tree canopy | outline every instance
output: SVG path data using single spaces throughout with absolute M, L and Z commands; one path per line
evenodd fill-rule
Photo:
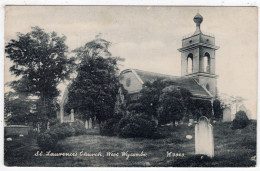
M 109 118 L 113 115 L 119 87 L 118 68 L 117 63 L 120 58 L 113 57 L 108 48 L 110 47 L 111 43 L 103 39 L 96 39 L 92 41 L 85 44 L 85 46 L 78 48 L 73 51 L 76 55 L 76 58 L 80 61 L 77 70 L 77 75 L 69 88 L 67 108 L 71 108 L 75 109 L 78 114 L 85 119 L 92 117 L 96 117 L 99 121 L 103 121 Z
M 13 39 L 9 41 L 5 48 L 6 56 L 8 58 L 14 63 L 10 68 L 10 72 L 20 79 L 14 81 L 8 84 L 18 93 L 27 96 L 38 96 L 37 106 L 39 114 L 44 115 L 48 115 L 50 118 L 53 111 L 52 105 L 53 101 L 59 94 L 57 86 L 60 82 L 69 77 L 71 67 L 72 67 L 75 59 L 67 57 L 68 48 L 65 43 L 66 37 L 64 36 L 58 36 L 56 32 L 47 33 L 42 29 L 38 27 L 32 27 L 32 31 L 25 34 L 19 33 L 17 35 L 17 39 Z
M 162 90 L 162 94 L 159 99 L 159 101 L 160 105 L 158 110 L 159 112 L 159 121 L 162 123 L 166 123 L 172 121 L 173 123 L 182 119 L 189 110 L 190 103 L 192 102 L 191 97 L 191 93 L 186 89 L 180 87 L 172 86 L 174 85 L 169 85 Z

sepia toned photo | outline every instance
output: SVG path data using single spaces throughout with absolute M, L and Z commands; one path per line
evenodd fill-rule
M 144 6 L 23 6 L 5 5 L 4 37 L 4 166 L 12 167 L 140 167 L 257 167 L 257 160 L 257 85 L 258 59 L 258 8 L 254 7 Z

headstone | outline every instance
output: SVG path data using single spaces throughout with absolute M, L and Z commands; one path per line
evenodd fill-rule
M 231 114 L 231 109 L 228 107 L 224 109 L 223 112 L 223 122 L 231 122 L 232 121 Z
M 47 130 L 51 129 L 50 128 L 50 122 L 48 120 L 47 125 Z
M 74 122 L 74 109 L 71 109 L 71 122 Z
M 192 135 L 186 135 L 186 139 L 190 139 L 188 140 L 192 139 Z
M 195 154 L 199 154 L 206 155 L 212 158 L 213 156 L 214 158 L 214 145 L 213 132 L 213 128 L 211 124 L 209 123 L 208 119 L 204 116 L 203 116 L 199 118 L 198 124 L 195 125 Z
M 12 138 L 7 138 L 7 141 L 12 141 Z
M 93 121 L 92 123 L 92 118 L 90 118 L 89 121 L 89 129 L 92 129 Z
M 89 129 L 89 120 L 86 120 L 85 123 L 85 128 L 88 129 Z

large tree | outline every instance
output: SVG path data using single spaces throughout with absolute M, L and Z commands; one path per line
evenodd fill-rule
M 8 123 L 13 124 L 24 124 L 35 117 L 33 117 L 34 115 L 32 114 L 36 111 L 32 110 L 34 109 L 34 104 L 35 104 L 33 100 L 28 98 L 22 94 L 18 94 L 15 92 L 8 92 L 4 94 L 4 101 L 5 105 L 4 106 L 4 110 L 5 118 L 8 118 Z
M 72 66 L 74 59 L 67 57 L 68 48 L 65 43 L 66 37 L 64 36 L 58 36 L 56 32 L 47 33 L 42 29 L 38 27 L 32 27 L 32 31 L 28 33 L 24 34 L 20 33 L 17 34 L 17 39 L 13 39 L 9 41 L 5 48 L 6 56 L 8 58 L 14 63 L 10 68 L 10 72 L 19 78 L 19 79 L 10 83 L 10 85 L 16 92 L 21 93 L 27 96 L 37 96 L 39 100 L 37 103 L 38 113 L 45 116 L 49 117 L 54 116 L 53 109 L 53 101 L 59 94 L 57 87 L 58 84 L 69 76 L 71 66 Z
M 111 43 L 103 39 L 99 38 L 85 44 L 85 46 L 78 48 L 74 50 L 77 59 L 79 59 L 79 64 L 77 70 L 77 75 L 69 88 L 67 108 L 72 108 L 84 119 L 96 117 L 101 122 L 111 118 L 114 112 L 116 100 L 116 95 L 117 97 L 119 87 L 118 68 L 118 62 L 119 58 L 113 56 L 109 51 L 109 47 Z
M 179 121 L 180 120 L 189 112 L 190 112 L 191 104 L 192 106 L 191 94 L 187 89 L 170 85 L 163 89 L 159 101 L 160 104 L 158 109 L 159 115 L 159 121 L 162 123 L 168 123 L 172 121 L 174 126 L 175 121 Z
M 162 93 L 162 91 L 165 87 L 167 84 L 166 82 L 160 79 L 158 79 L 152 82 L 145 82 L 141 91 L 140 92 L 140 98 L 134 103 L 129 104 L 128 106 L 128 110 L 135 110 L 135 112 L 139 113 L 143 113 L 150 117 L 152 116 L 157 117 L 158 115 L 158 111 L 157 113 L 159 106 L 159 99 Z

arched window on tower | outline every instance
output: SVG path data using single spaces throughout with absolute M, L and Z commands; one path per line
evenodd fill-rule
M 203 71 L 209 73 L 210 73 L 210 57 L 209 53 L 205 53 L 204 57 L 203 58 Z
M 187 58 L 187 70 L 188 74 L 193 73 L 193 55 L 190 53 Z

